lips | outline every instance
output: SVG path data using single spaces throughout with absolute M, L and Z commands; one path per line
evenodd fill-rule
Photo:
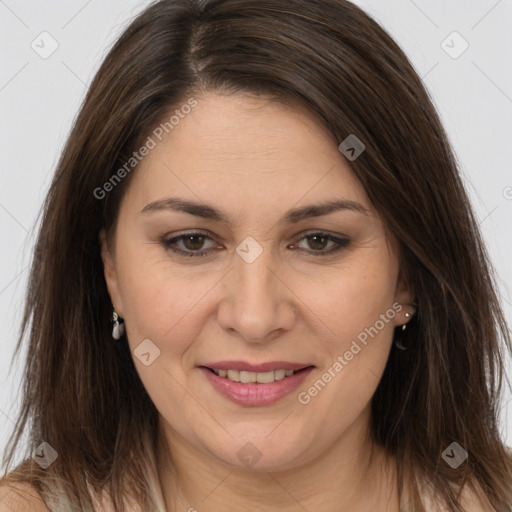
M 283 398 L 297 388 L 310 372 L 314 369 L 313 365 L 280 361 L 276 361 L 265 363 L 253 364 L 242 361 L 222 361 L 204 364 L 199 368 L 216 391 L 226 398 L 240 405 L 251 406 L 261 406 L 273 403 Z

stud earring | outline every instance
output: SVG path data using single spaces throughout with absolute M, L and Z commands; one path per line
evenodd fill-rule
M 406 330 L 407 326 L 407 323 L 406 323 L 402 325 L 402 332 Z M 405 315 L 406 318 L 409 319 L 410 319 L 412 315 L 411 314 L 406 312 Z
M 401 332 L 402 336 L 400 336 L 394 341 L 394 345 L 400 350 L 404 351 L 408 349 L 408 347 L 404 342 L 405 337 L 404 334 L 407 328 L 407 321 L 406 323 L 402 325 L 402 328 L 400 332 Z M 409 319 L 413 316 L 411 313 L 406 312 L 405 315 L 406 318 Z M 417 304 L 413 304 L 414 307 Z
M 124 322 L 119 316 L 114 307 L 113 312 L 112 319 L 113 323 L 112 336 L 113 339 L 118 340 L 125 334 L 125 327 Z

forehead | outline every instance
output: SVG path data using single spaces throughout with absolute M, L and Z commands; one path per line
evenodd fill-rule
M 196 200 L 208 199 L 208 203 L 231 205 L 244 204 L 254 208 L 276 208 L 284 201 L 289 205 L 299 202 L 302 197 L 307 204 L 316 198 L 327 199 L 341 198 L 360 202 L 365 208 L 372 209 L 362 186 L 338 149 L 337 143 L 319 120 L 304 108 L 287 105 L 264 98 L 240 94 L 229 96 L 209 94 L 195 97 L 198 105 L 186 114 L 182 112 L 178 122 L 170 128 L 167 124 L 167 131 L 160 140 L 153 136 L 155 144 L 138 166 L 127 195 L 141 207 L 159 198 L 178 195 Z M 164 120 L 181 108 L 177 105 Z

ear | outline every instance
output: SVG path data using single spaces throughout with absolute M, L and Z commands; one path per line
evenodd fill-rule
M 101 255 L 103 263 L 104 275 L 109 295 L 114 306 L 118 314 L 123 317 L 122 311 L 123 309 L 116 268 L 115 257 L 114 251 L 110 245 L 106 235 L 105 229 L 102 229 L 99 234 L 99 240 L 101 248 Z
M 415 301 L 416 294 L 408 282 L 403 276 L 399 276 L 395 293 L 395 302 L 397 302 L 403 307 L 397 313 L 394 320 L 395 326 L 400 326 L 408 323 L 414 315 L 416 311 Z M 409 313 L 412 317 L 407 318 L 405 313 Z

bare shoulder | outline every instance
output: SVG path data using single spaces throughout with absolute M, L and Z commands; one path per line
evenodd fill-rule
M 460 503 L 464 511 L 465 512 L 496 512 L 478 484 L 470 482 L 463 487 L 460 499 Z
M 459 504 L 464 512 L 496 512 L 482 490 L 481 486 L 472 480 L 466 483 L 461 492 L 459 498 Z M 423 487 L 421 492 L 424 503 L 428 512 L 449 512 L 446 503 L 441 503 L 440 498 L 429 488 Z
M 50 512 L 39 493 L 31 486 L 27 484 L 17 483 L 2 483 L 0 486 L 0 512 Z

